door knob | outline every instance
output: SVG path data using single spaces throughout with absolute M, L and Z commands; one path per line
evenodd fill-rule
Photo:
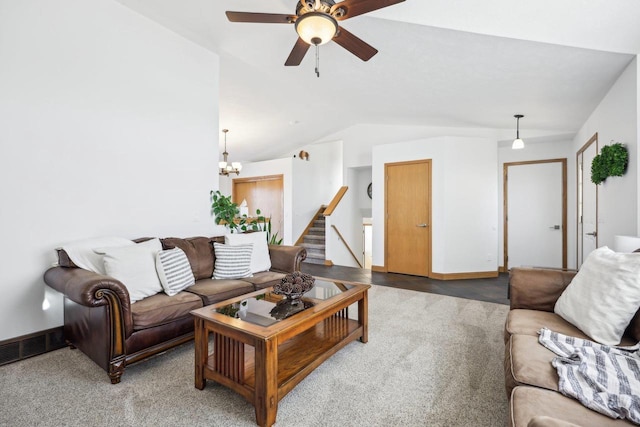
M 415 225 L 418 227 L 424 228 L 428 227 L 428 224 L 424 223 L 420 224 Z
M 596 235 L 597 237 L 597 232 L 595 231 L 590 233 L 585 233 L 586 235 L 595 237 Z
M 560 230 L 561 228 L 561 226 L 559 225 L 554 225 L 548 228 L 551 228 L 549 229 Z

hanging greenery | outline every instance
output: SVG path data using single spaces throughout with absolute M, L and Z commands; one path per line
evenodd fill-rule
M 596 155 L 593 160 L 591 166 L 591 181 L 597 185 L 601 184 L 607 177 L 614 176 L 623 176 L 626 171 L 628 160 L 628 152 L 624 145 L 620 143 L 616 143 L 611 145 L 605 145 L 601 150 L 600 154 Z

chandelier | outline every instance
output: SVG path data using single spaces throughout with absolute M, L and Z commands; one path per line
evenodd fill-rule
M 222 131 L 224 134 L 224 139 L 225 145 L 224 143 L 223 161 L 219 162 L 219 175 L 228 176 L 232 174 L 240 175 L 239 174 L 242 168 L 241 162 L 234 162 L 228 163 L 228 154 L 226 146 L 226 138 L 229 131 L 228 129 L 223 129 Z

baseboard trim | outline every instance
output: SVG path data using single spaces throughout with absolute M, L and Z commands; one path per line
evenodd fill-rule
M 371 271 L 374 272 L 388 273 L 387 272 L 387 270 L 385 266 L 380 266 L 372 265 L 371 267 Z
M 507 273 L 508 271 L 504 266 L 500 266 L 498 269 L 498 272 L 501 273 Z
M 487 271 L 485 272 L 475 272 L 453 273 L 439 273 L 433 272 L 429 277 L 433 279 L 446 281 L 447 280 L 459 280 L 472 279 L 495 278 L 499 275 L 498 271 Z
M 21 336 L 2 341 L 0 341 L 0 366 L 22 360 L 67 346 L 65 344 L 63 326 L 58 327 Z

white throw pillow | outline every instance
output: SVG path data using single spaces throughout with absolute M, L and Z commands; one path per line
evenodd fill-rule
M 63 245 L 62 248 L 67 254 L 73 263 L 78 267 L 100 274 L 107 274 L 104 268 L 103 255 L 95 252 L 93 248 L 119 247 L 131 245 L 135 245 L 134 241 L 119 237 L 101 237 L 99 238 L 91 238 L 73 242 Z
M 107 275 L 108 275 L 120 281 L 127 287 L 129 293 L 131 304 L 135 302 L 163 291 L 156 269 L 155 264 L 156 254 L 163 249 L 159 239 L 155 238 L 150 240 L 130 246 L 101 248 L 95 249 L 96 252 L 104 254 L 104 265 Z
M 215 260 L 213 279 L 237 279 L 253 276 L 250 267 L 251 264 L 252 244 L 234 246 L 217 243 L 214 242 Z
M 633 317 L 640 307 L 640 253 L 616 253 L 605 246 L 595 250 L 589 255 L 576 275 L 557 301 L 554 310 L 560 316 L 577 327 L 594 340 L 605 345 L 616 345 L 620 343 L 623 334 Z
M 251 263 L 251 272 L 255 273 L 264 271 L 268 271 L 271 267 L 271 263 L 266 236 L 266 232 L 262 231 L 263 232 L 257 232 L 225 235 L 225 244 L 234 246 L 250 244 L 253 244 L 253 249 Z
M 176 247 L 171 249 L 158 252 L 156 256 L 156 268 L 160 281 L 165 292 L 168 296 L 173 296 L 195 283 L 195 279 L 190 264 L 186 255 L 182 249 Z

